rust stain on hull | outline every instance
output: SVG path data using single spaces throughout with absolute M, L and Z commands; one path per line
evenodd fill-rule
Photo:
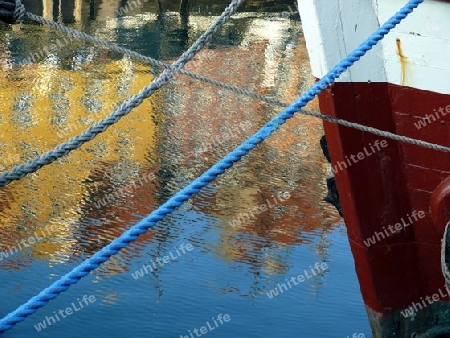
M 398 55 L 400 59 L 401 71 L 401 85 L 406 85 L 407 79 L 407 71 L 408 59 L 404 54 L 402 48 L 401 41 L 398 37 L 396 40 L 397 50 L 397 55 Z

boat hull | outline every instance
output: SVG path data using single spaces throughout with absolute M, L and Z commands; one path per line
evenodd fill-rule
M 436 321 L 444 331 L 450 323 L 445 314 L 450 308 L 444 279 L 441 270 L 441 245 L 443 226 L 434 222 L 430 210 L 431 196 L 441 182 L 450 176 L 450 154 L 384 138 L 365 132 L 326 122 L 324 126 L 357 273 L 375 337 L 396 336 L 405 337 L 415 333 L 426 334 L 436 329 Z M 366 56 L 319 96 L 320 108 L 322 113 L 394 133 L 450 147 L 450 81 L 450 64 L 444 55 L 450 55 L 450 43 L 444 32 L 450 31 L 450 24 L 443 18 L 450 15 L 450 3 L 441 1 L 430 1 L 423 4 Z M 321 78 L 335 65 L 376 30 L 384 22 L 404 5 L 404 1 L 379 0 L 369 1 L 346 0 L 316 1 L 309 0 L 298 3 L 313 72 L 316 78 Z M 402 315 L 408 309 L 414 309 L 410 317 Z

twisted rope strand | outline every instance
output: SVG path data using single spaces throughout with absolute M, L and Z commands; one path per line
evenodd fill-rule
M 209 41 L 214 33 L 221 28 L 223 24 L 229 20 L 232 14 L 236 11 L 238 7 L 244 0 L 233 0 L 218 19 L 199 38 L 176 62 L 174 62 L 171 69 L 165 69 L 162 74 L 152 81 L 151 84 L 122 104 L 113 112 L 104 119 L 96 123 L 87 129 L 78 136 L 72 138 L 68 141 L 59 145 L 52 150 L 45 153 L 31 160 L 24 164 L 17 165 L 8 172 L 0 173 L 0 187 L 5 186 L 15 180 L 19 180 L 29 174 L 35 172 L 44 166 L 52 163 L 58 159 L 65 156 L 74 150 L 79 148 L 84 144 L 93 139 L 112 125 L 118 122 L 121 118 L 129 113 L 157 90 L 169 82 L 175 74 L 174 70 L 178 70 L 194 57 L 197 52 L 203 48 L 205 44 Z
M 25 7 L 20 0 L 0 0 L 0 22 L 4 22 L 10 24 L 15 24 L 20 22 L 23 20 L 25 13 Z
M 21 0 L 15 0 L 15 8 L 13 14 L 13 19 L 15 23 L 22 21 L 25 13 L 25 7 L 22 3 Z
M 336 79 L 347 69 L 376 44 L 392 29 L 425 0 L 410 0 L 406 5 L 354 51 L 292 104 L 248 139 L 175 195 L 157 209 L 98 252 L 65 275 L 2 319 L 0 321 L 0 333 L 8 330 L 45 305 L 89 273 L 136 239 L 194 195 L 247 154 L 275 131 L 284 123 Z

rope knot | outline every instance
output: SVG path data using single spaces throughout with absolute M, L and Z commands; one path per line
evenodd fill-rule
M 22 21 L 25 13 L 25 7 L 20 0 L 0 0 L 0 21 L 10 24 L 14 24 L 18 23 Z

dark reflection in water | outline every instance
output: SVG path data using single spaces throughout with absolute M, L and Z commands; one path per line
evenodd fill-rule
M 84 334 L 95 338 L 108 331 L 113 337 L 134 336 L 179 337 L 220 313 L 231 315 L 232 322 L 209 334 L 220 337 L 283 337 L 302 336 L 329 337 L 329 329 L 344 337 L 356 331 L 369 333 L 344 229 L 335 211 L 322 201 L 325 191 L 324 179 L 328 169 L 317 144 L 322 132 L 320 121 L 297 116 L 225 174 L 159 224 L 76 286 L 5 336 L 33 336 L 38 333 L 32 326 L 86 293 L 98 297 L 95 305 L 40 332 L 40 336 L 77 337 Z M 1 298 L 0 313 L 5 314 L 83 260 L 102 248 L 189 183 L 279 112 L 278 108 L 177 75 L 174 80 L 102 135 L 65 158 L 20 181 L 0 190 L 0 249 L 8 255 L 0 258 Z M 65 38 L 64 34 L 33 24 L 24 24 L 18 27 L 0 27 L 1 100 L 0 137 L 1 170 L 6 170 L 52 148 L 111 112 L 113 106 L 134 94 L 150 82 L 160 70 L 76 40 L 45 53 L 49 44 Z M 195 72 L 289 102 L 312 83 L 305 44 L 293 1 L 247 1 L 242 9 L 185 68 Z M 171 62 L 190 46 L 223 10 L 228 2 L 188 1 L 45 1 L 26 1 L 28 10 L 155 58 Z M 269 290 L 310 268 L 317 262 L 327 262 L 329 269 L 273 299 L 265 295 Z M 132 276 L 146 264 L 168 254 L 189 243 L 194 246 L 193 250 L 137 279 Z M 41 238 L 39 242 L 12 253 L 8 250 L 35 235 Z M 289 199 L 276 199 L 282 193 L 288 193 Z M 309 108 L 318 109 L 314 101 Z

